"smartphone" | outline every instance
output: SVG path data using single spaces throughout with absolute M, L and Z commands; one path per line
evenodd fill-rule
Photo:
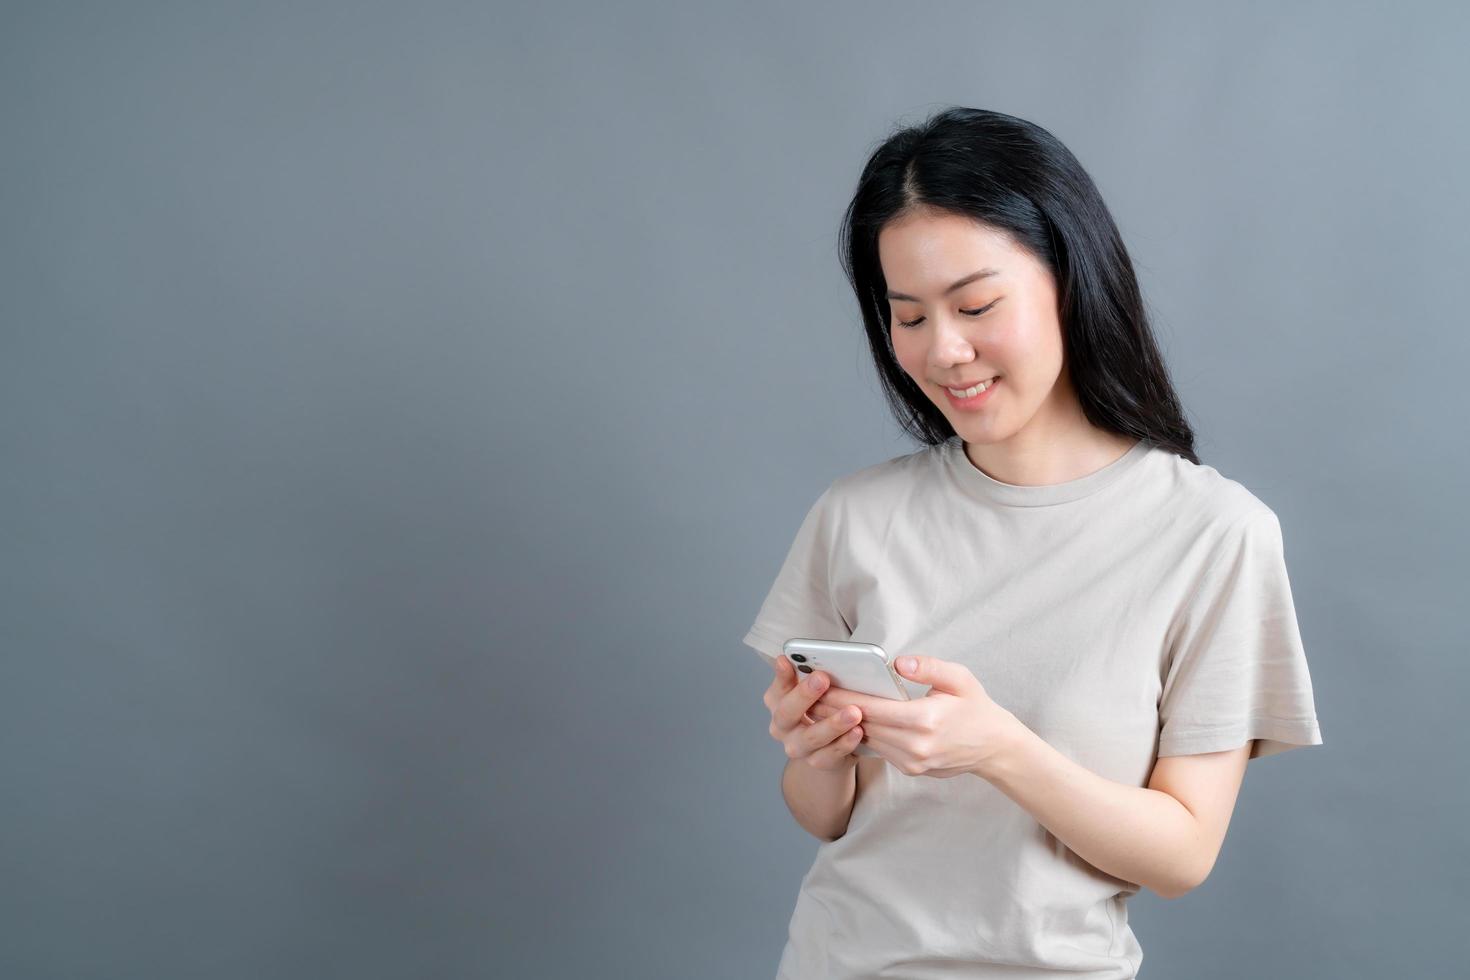
M 783 652 L 800 676 L 818 671 L 826 673 L 834 686 L 873 696 L 905 701 L 923 697 L 930 689 L 930 685 L 920 685 L 899 675 L 883 649 L 876 643 L 793 638 L 783 643 Z M 860 742 L 854 751 L 857 755 L 875 757 L 879 754 Z

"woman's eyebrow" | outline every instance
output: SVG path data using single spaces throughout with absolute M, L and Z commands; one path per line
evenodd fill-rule
M 993 268 L 984 268 L 962 278 L 946 289 L 943 295 L 948 295 L 973 282 L 980 279 L 1000 274 L 1000 270 Z M 888 289 L 886 298 L 893 300 L 919 302 L 915 297 Z

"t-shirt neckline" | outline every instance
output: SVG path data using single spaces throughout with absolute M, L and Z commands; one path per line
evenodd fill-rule
M 1090 495 L 1117 481 L 1146 456 L 1152 444 L 1147 439 L 1140 439 L 1123 455 L 1101 468 L 1081 477 L 1060 483 L 1044 485 L 1016 485 L 994 479 L 976 467 L 965 454 L 962 438 L 956 434 L 949 437 L 943 446 L 946 463 L 961 485 L 969 492 L 977 497 L 1012 506 L 1040 506 L 1074 501 Z

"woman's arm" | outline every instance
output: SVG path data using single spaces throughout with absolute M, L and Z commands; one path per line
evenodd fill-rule
M 788 759 L 782 774 L 781 789 L 788 808 L 800 826 L 823 842 L 832 842 L 845 833 L 856 797 L 856 756 L 853 763 L 831 771 L 820 770 L 798 759 Z
M 1017 723 L 1005 747 L 976 772 L 1020 805 L 1077 855 L 1109 875 L 1147 887 L 1165 898 L 1177 898 L 1200 884 L 1211 869 L 1223 838 L 1223 824 L 1228 822 L 1229 808 L 1207 828 L 1180 799 L 1161 790 L 1118 783 L 1094 773 L 1059 752 L 1024 724 Z M 1250 743 L 1229 752 L 1232 764 L 1211 766 L 1217 785 L 1211 798 L 1234 801 L 1250 750 Z

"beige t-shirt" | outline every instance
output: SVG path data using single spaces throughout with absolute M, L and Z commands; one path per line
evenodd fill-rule
M 770 662 L 787 638 L 851 639 L 879 644 L 891 657 L 922 653 L 966 664 L 993 698 L 1056 749 L 1093 772 L 1126 785 L 1145 787 L 1157 756 L 1215 752 L 1253 742 L 1252 759 L 1322 742 L 1275 513 L 1241 484 L 1145 441 L 1088 476 L 1059 484 L 1026 487 L 999 482 L 973 466 L 956 437 L 837 478 L 811 507 L 745 641 Z M 800 885 L 777 980 L 868 978 L 1133 978 L 1144 955 L 1128 923 L 1126 901 L 1140 886 L 1104 873 L 1076 855 L 1015 802 L 980 777 L 911 777 L 886 764 L 857 800 L 844 836 L 821 846 Z

